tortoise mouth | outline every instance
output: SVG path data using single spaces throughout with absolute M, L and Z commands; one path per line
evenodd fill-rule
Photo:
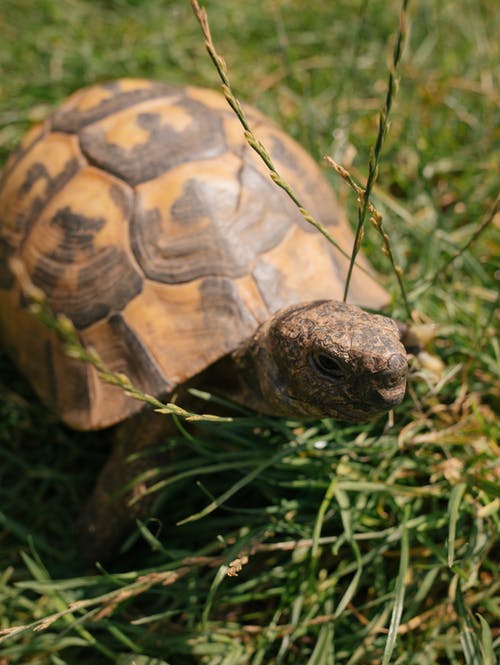
M 393 388 L 385 389 L 378 389 L 374 391 L 371 396 L 371 401 L 375 403 L 377 406 L 386 407 L 387 409 L 394 408 L 402 402 L 405 392 L 405 383 L 403 386 L 399 385 Z
M 340 421 L 361 423 L 371 420 L 385 413 L 398 406 L 403 400 L 405 393 L 405 387 L 399 386 L 390 390 L 374 390 L 367 394 L 363 400 L 343 400 L 336 405 L 325 401 L 322 405 L 319 401 L 307 402 L 288 393 L 282 395 L 284 409 L 283 414 L 289 417 L 308 418 L 332 418 Z

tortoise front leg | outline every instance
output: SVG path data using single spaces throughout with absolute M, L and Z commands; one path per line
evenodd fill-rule
M 116 430 L 113 451 L 102 469 L 92 493 L 80 516 L 78 527 L 82 551 L 85 558 L 88 562 L 107 561 L 116 553 L 123 538 L 133 530 L 137 519 L 145 520 L 151 513 L 156 495 L 147 493 L 148 486 L 158 481 L 157 477 L 134 484 L 134 480 L 145 471 L 164 465 L 170 461 L 168 452 L 158 452 L 158 445 L 164 442 L 177 431 L 171 419 L 162 415 L 149 411 L 145 411 L 119 425 Z
M 419 355 L 423 348 L 423 344 L 414 327 L 411 325 L 395 319 L 395 321 L 398 327 L 400 335 L 400 340 L 407 352 L 415 355 Z

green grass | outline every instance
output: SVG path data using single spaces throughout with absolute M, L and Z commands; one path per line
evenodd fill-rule
M 75 543 L 74 520 L 106 455 L 109 434 L 77 434 L 64 428 L 41 406 L 5 356 L 0 356 L 0 629 L 13 629 L 0 641 L 0 663 L 75 663 L 251 665 L 343 665 L 389 663 L 420 665 L 493 665 L 500 643 L 498 380 L 500 353 L 495 325 L 500 264 L 498 227 L 491 221 L 465 251 L 461 251 L 487 219 L 498 193 L 500 28 L 494 0 L 421 1 L 410 4 L 410 32 L 373 196 L 401 267 L 416 320 L 437 325 L 427 351 L 443 363 L 435 369 L 414 362 L 407 398 L 393 416 L 361 427 L 330 422 L 294 423 L 254 417 L 234 424 L 204 423 L 193 433 L 183 429 L 169 445 L 179 450 L 169 483 L 162 488 L 162 510 L 107 570 L 85 570 Z M 395 2 L 245 2 L 207 3 L 216 48 L 224 55 L 236 94 L 269 114 L 321 160 L 328 153 L 366 183 L 370 148 L 375 145 L 379 109 L 383 106 L 400 5 Z M 5 0 L 0 7 L 0 159 L 4 159 L 28 127 L 45 116 L 71 91 L 88 83 L 120 76 L 141 76 L 215 87 L 219 83 L 188 2 L 48 0 Z M 376 233 L 367 227 L 365 249 L 394 294 L 393 314 L 405 317 L 401 295 Z M 353 194 L 333 172 L 330 178 L 355 223 L 357 213 Z M 236 576 L 227 576 L 228 566 L 239 558 L 243 566 Z M 205 513 L 179 527 L 177 522 Z

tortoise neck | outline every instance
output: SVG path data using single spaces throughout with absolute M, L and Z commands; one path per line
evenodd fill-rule
M 239 349 L 222 357 L 185 383 L 182 390 L 182 398 L 178 398 L 178 403 L 184 407 L 184 398 L 193 412 L 199 413 L 206 410 L 207 406 L 201 398 L 196 398 L 189 392 L 192 388 L 210 393 L 216 397 L 221 397 L 261 413 L 261 403 L 258 384 L 255 374 L 253 358 L 253 354 L 250 348 L 250 339 L 247 344 L 243 344 Z M 210 403 L 210 412 L 219 415 L 227 415 L 228 409 L 215 401 Z
M 208 368 L 189 383 L 189 387 L 199 388 L 228 399 L 261 414 L 279 415 L 269 402 L 265 386 L 268 382 L 267 375 L 272 364 L 268 358 L 267 343 L 266 345 L 268 322 L 258 327 L 252 336 L 244 342 L 233 352 L 223 357 Z
M 228 357 L 233 366 L 233 374 L 236 378 L 238 383 L 237 394 L 234 394 L 233 399 L 259 413 L 276 416 L 285 415 L 282 411 L 282 405 L 279 395 L 279 388 L 280 384 L 277 367 L 273 359 L 269 346 L 269 330 L 271 321 L 267 321 L 259 326 L 252 336 Z

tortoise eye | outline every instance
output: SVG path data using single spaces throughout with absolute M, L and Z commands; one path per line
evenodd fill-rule
M 336 379 L 342 378 L 344 373 L 342 365 L 338 360 L 327 354 L 322 352 L 319 352 L 311 354 L 311 360 L 313 365 L 316 369 L 318 371 L 329 378 Z

